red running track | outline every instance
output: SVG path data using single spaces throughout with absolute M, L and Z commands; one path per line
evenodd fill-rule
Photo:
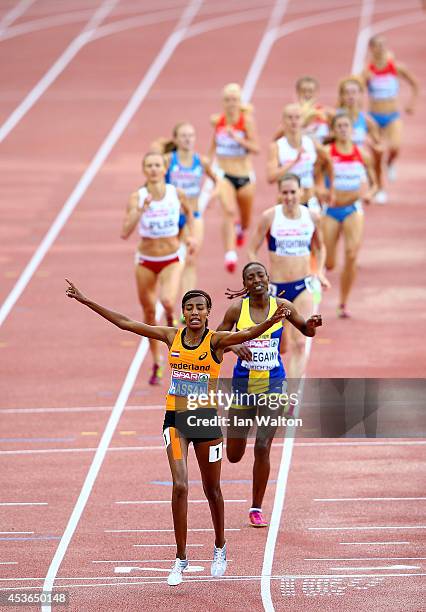
M 118 232 L 127 195 L 140 181 L 138 170 L 141 153 L 156 136 L 169 133 L 175 122 L 186 116 L 196 125 L 200 150 L 206 150 L 211 136 L 207 117 L 218 109 L 220 88 L 229 80 L 244 81 L 274 7 L 274 2 L 203 3 L 192 23 L 207 23 L 212 29 L 182 42 L 166 65 L 1 328 L 2 376 L 1 504 L 34 503 L 47 505 L 2 505 L 2 520 L 1 533 L 1 588 L 41 586 L 76 502 L 138 342 L 64 299 L 63 276 L 69 276 L 100 301 L 138 318 L 132 267 L 133 243 L 119 243 Z M 276 610 L 389 610 L 420 610 L 424 563 L 424 502 L 420 477 L 424 451 L 422 440 L 298 440 L 294 447 L 283 510 L 272 563 L 271 598 Z M 170 478 L 160 435 L 164 389 L 150 389 L 146 383 L 151 361 L 146 358 L 59 571 L 54 585 L 71 591 L 71 610 L 185 609 L 203 605 L 207 610 L 265 608 L 268 577 L 261 578 L 267 533 L 245 525 L 250 496 L 251 448 L 240 465 L 222 465 L 230 559 L 228 575 L 219 582 L 208 577 L 213 535 L 208 531 L 190 531 L 190 559 L 204 569 L 191 575 L 172 594 L 164 582 L 174 552 L 172 531 L 127 531 L 171 528 L 170 503 L 121 505 L 120 501 L 169 501 Z M 1 297 L 3 301 L 185 9 L 185 2 L 144 3 L 143 7 L 121 0 L 102 23 L 118 30 L 85 45 L 1 145 L 1 189 L 4 219 L 0 249 Z M 406 121 L 405 144 L 389 207 L 370 207 L 350 322 L 335 319 L 335 288 L 321 303 L 325 324 L 313 346 L 308 373 L 312 376 L 423 376 L 422 349 L 418 340 L 424 325 L 420 307 L 423 291 L 418 282 L 424 248 L 421 207 L 424 110 L 420 106 L 415 116 Z M 264 181 L 265 152 L 285 101 L 292 98 L 294 79 L 309 71 L 320 79 L 323 101 L 333 104 L 336 80 L 350 71 L 360 22 L 361 3 L 289 1 L 281 23 L 296 22 L 301 29 L 276 41 L 255 84 L 254 99 L 263 152 L 255 161 L 258 179 L 257 212 L 273 203 L 274 191 Z M 78 20 L 0 41 L 3 75 L 9 86 L 0 100 L 0 121 L 4 121 L 91 18 L 87 4 L 37 0 L 12 26 L 21 26 L 42 18 L 83 11 Z M 391 3 L 375 0 L 373 22 L 415 15 L 418 22 L 388 31 L 394 52 L 416 72 L 423 85 L 426 75 L 421 57 L 424 26 L 417 2 Z M 200 275 L 214 298 L 213 324 L 217 324 L 226 305 L 221 251 L 213 252 L 208 246 L 219 241 L 220 210 L 215 202 L 207 212 L 208 239 L 203 246 Z M 210 529 L 207 503 L 190 503 L 190 529 Z M 191 459 L 191 500 L 203 500 L 198 471 Z M 272 482 L 276 480 L 283 447 L 279 439 L 272 450 Z M 271 482 L 265 500 L 265 512 L 272 513 L 276 486 Z M 155 26 L 134 26 L 138 19 L 159 19 Z M 308 27 L 302 20 L 317 15 L 321 25 Z M 342 8 L 352 15 L 327 24 L 324 19 L 336 20 Z M 228 359 L 223 374 L 231 372 L 232 359 Z M 353 497 L 353 501 L 314 501 Z M 121 31 L 130 16 L 133 27 Z M 90 2 L 92 14 L 102 3 Z

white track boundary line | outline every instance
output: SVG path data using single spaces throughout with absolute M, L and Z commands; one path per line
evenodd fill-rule
M 150 504 L 148 505 L 157 504 L 170 504 L 170 499 L 165 500 L 139 500 L 119 501 L 115 501 L 115 504 L 124 505 L 129 505 Z M 247 503 L 247 499 L 224 499 L 224 503 Z M 202 499 L 198 500 L 188 499 L 188 503 L 208 503 L 208 499 Z
M 93 9 L 86 9 L 86 10 L 64 13 L 52 16 L 44 17 L 26 21 L 26 22 L 10 28 L 0 36 L 0 42 L 12 39 L 16 37 L 37 32 L 41 30 L 53 28 L 53 27 L 82 22 L 90 18 L 93 13 Z
M 357 558 L 305 558 L 304 561 L 372 561 L 380 561 L 403 560 L 426 560 L 426 557 L 361 557 Z
M 0 502 L 0 506 L 47 506 L 49 502 Z
M 294 428 L 290 428 L 286 432 L 279 470 L 276 485 L 273 508 L 265 546 L 261 582 L 261 593 L 262 601 L 265 612 L 275 612 L 271 591 L 271 574 L 273 565 L 275 550 L 283 509 L 295 438 L 295 432 Z M 363 0 L 361 15 L 365 17 L 361 21 L 358 32 L 357 44 L 363 30 L 361 28 L 366 26 L 366 16 L 371 15 L 366 9 L 375 0 Z M 306 368 L 308 363 L 312 345 L 312 339 L 307 337 L 306 344 Z M 301 381 L 298 393 L 301 398 L 303 397 L 304 380 L 305 375 Z M 297 406 L 295 412 L 295 417 L 298 417 L 299 406 Z M 285 31 L 286 25 L 276 31 Z
M 0 22 L 0 40 L 2 39 L 3 35 L 7 30 L 9 26 L 21 16 L 22 16 L 24 12 L 28 10 L 35 0 L 20 0 L 13 8 L 4 15 Z
M 366 501 L 404 501 L 415 500 L 417 501 L 422 500 L 426 500 L 426 497 L 357 497 L 355 498 L 314 498 L 314 502 L 329 502 Z
M 142 363 L 148 350 L 149 344 L 147 338 L 142 338 L 138 349 L 131 363 L 127 374 L 95 454 L 79 496 L 50 565 L 43 586 L 44 591 L 51 592 L 57 573 L 87 502 L 114 433 Z M 134 93 L 74 191 L 73 193 L 80 193 L 79 185 L 84 186 L 84 190 L 75 202 L 74 207 L 88 186 L 108 154 L 123 132 L 164 67 L 172 56 L 176 48 L 184 39 L 186 30 L 202 4 L 202 0 L 191 0 L 187 6 L 173 32 L 169 36 Z M 42 606 L 42 612 L 50 612 L 52 607 L 48 604 Z
M 81 32 L 72 41 L 61 55 L 10 115 L 0 127 L 0 143 L 3 141 L 55 80 L 63 71 L 81 49 L 90 39 L 94 31 L 101 22 L 115 7 L 119 0 L 105 0 L 97 10 Z
M 412 543 L 408 541 L 388 541 L 386 542 L 339 542 L 339 545 L 407 545 Z
M 174 529 L 123 529 L 109 530 L 105 529 L 103 533 L 111 533 L 115 534 L 128 533 L 174 533 Z M 215 530 L 212 528 L 188 528 L 187 531 L 190 532 L 212 532 Z M 240 528 L 225 528 L 224 531 L 240 531 Z
M 31 455 L 55 453 L 76 453 L 95 452 L 97 447 L 76 447 L 74 448 L 62 448 L 32 449 L 0 450 L 0 456 L 5 455 Z M 328 447 L 339 446 L 343 447 L 346 446 L 351 447 L 356 446 L 361 447 L 366 446 L 392 446 L 396 445 L 401 446 L 426 445 L 426 440 L 420 441 L 383 442 L 375 443 L 346 444 L 320 443 L 316 444 L 294 443 L 295 447 L 312 446 L 330 446 Z M 164 445 L 145 445 L 141 446 L 112 446 L 108 448 L 108 452 L 128 452 L 133 451 L 138 452 L 145 451 L 164 450 Z M 274 443 L 274 449 L 285 445 L 284 443 Z M 246 447 L 252 448 L 255 444 L 249 443 Z M 129 409 L 126 405 L 126 411 Z
M 389 30 L 396 29 L 424 21 L 426 17 L 425 13 L 420 11 L 417 12 L 409 13 L 405 15 L 398 16 L 377 22 L 372 25 L 371 30 L 371 35 L 381 33 Z
M 82 588 L 119 587 L 140 586 L 152 584 L 158 584 L 164 586 L 164 576 L 152 577 L 136 576 L 126 576 L 126 581 L 120 581 L 119 576 L 105 576 L 103 580 L 118 580 L 113 582 L 82 583 L 78 584 L 73 583 L 67 584 L 61 583 L 57 588 Z M 270 580 L 296 579 L 294 580 L 313 579 L 321 580 L 326 579 L 359 578 L 372 578 L 370 577 L 391 578 L 424 577 L 426 573 L 416 572 L 410 573 L 388 573 L 348 574 L 287 575 L 274 575 L 270 576 Z M 239 575 L 233 576 L 223 576 L 219 578 L 204 576 L 194 576 L 186 575 L 185 584 L 195 584 L 203 582 L 213 582 L 217 584 L 221 582 L 236 582 L 260 580 L 262 576 L 243 576 Z M 37 585 L 12 587 L 12 586 L 0 587 L 0 591 L 17 590 L 32 590 L 41 588 Z M 91 579 L 82 577 L 78 580 L 89 580 Z M 92 580 L 98 580 L 95 576 Z M 42 579 L 30 579 L 36 581 Z M 72 580 L 71 577 L 65 580 Z
M 362 7 L 360 21 L 359 32 L 357 37 L 351 70 L 351 74 L 356 74 L 362 71 L 364 61 L 367 49 L 368 40 L 371 35 L 371 22 L 374 12 L 374 8 L 375 0 L 364 0 Z
M 359 526 L 325 527 L 309 527 L 308 530 L 311 531 L 353 531 L 376 530 L 386 530 L 390 529 L 395 530 L 401 530 L 408 529 L 413 530 L 422 529 L 426 529 L 426 525 L 412 525 L 382 526 L 366 526 Z

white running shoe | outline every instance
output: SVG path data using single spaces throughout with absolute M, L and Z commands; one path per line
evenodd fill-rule
M 231 273 L 235 272 L 236 267 L 237 265 L 238 257 L 236 252 L 234 251 L 228 251 L 225 253 L 225 257 L 224 264 L 227 271 Z
M 394 162 L 387 167 L 387 176 L 389 181 L 393 182 L 396 180 L 397 176 L 396 168 Z
M 174 565 L 168 577 L 167 582 L 169 586 L 175 586 L 179 584 L 184 580 L 182 575 L 183 571 L 187 568 L 189 563 L 187 559 L 183 560 L 176 558 Z
M 223 548 L 218 548 L 214 545 L 214 551 L 213 560 L 211 566 L 211 575 L 217 577 L 223 576 L 225 572 L 227 567 L 226 552 L 226 544 L 224 544 Z
M 388 197 L 385 191 L 383 190 L 379 190 L 376 194 L 374 198 L 375 203 L 380 205 L 384 205 L 385 204 L 388 202 Z

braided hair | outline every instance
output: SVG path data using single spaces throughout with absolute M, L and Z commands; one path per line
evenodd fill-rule
M 228 287 L 224 295 L 229 299 L 233 299 L 237 297 L 248 297 L 248 291 L 246 287 L 242 287 L 244 288 L 237 290 L 233 290 Z M 256 265 L 262 267 L 267 276 L 268 274 L 266 267 L 260 262 L 252 261 L 245 265 L 242 271 L 243 282 L 245 282 L 245 276 L 247 271 L 251 266 Z
M 185 293 L 182 299 L 182 312 L 183 312 L 186 302 L 191 299 L 195 297 L 200 296 L 204 298 L 206 302 L 207 308 L 210 312 L 212 305 L 212 301 L 210 295 L 206 292 L 202 290 L 198 289 L 194 289 Z M 208 319 L 206 319 L 206 327 L 208 327 Z

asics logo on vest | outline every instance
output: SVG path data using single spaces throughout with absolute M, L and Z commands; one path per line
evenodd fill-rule
M 204 360 L 207 356 L 207 354 L 209 353 L 205 352 L 201 354 L 198 359 L 200 360 Z
M 211 366 L 210 365 L 203 365 L 183 363 L 176 363 L 178 364 L 173 364 L 172 366 L 174 370 L 185 370 L 204 371 L 209 371 Z

